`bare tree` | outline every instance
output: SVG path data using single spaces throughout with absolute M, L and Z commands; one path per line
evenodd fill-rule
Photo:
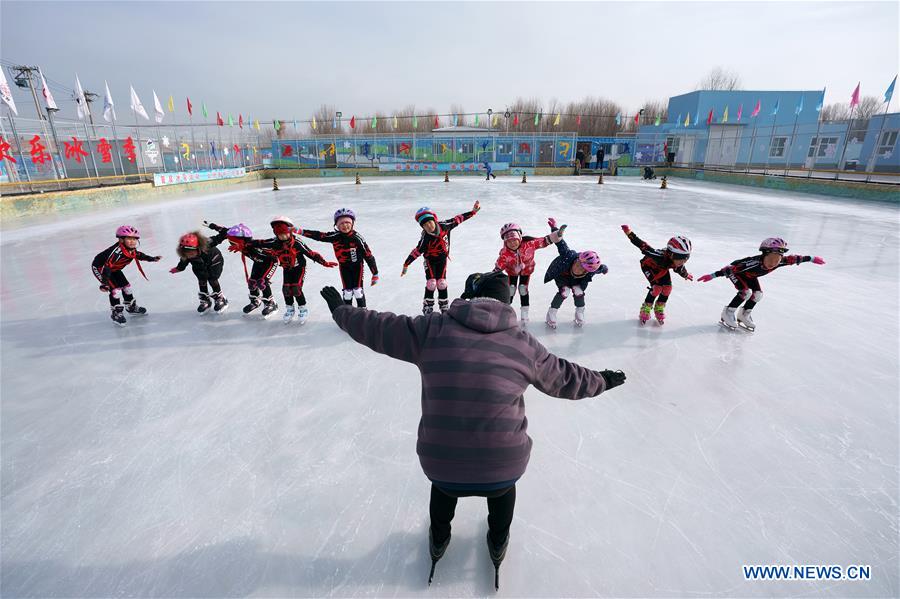
M 659 117 L 661 123 L 666 123 L 668 115 L 667 111 L 668 105 L 668 100 L 647 100 L 642 105 L 643 113 L 640 119 L 640 124 L 645 125 L 655 123 L 657 117 Z
M 865 96 L 860 99 L 859 105 L 853 111 L 853 119 L 868 119 L 875 115 L 882 106 L 882 102 L 877 96 Z M 851 109 L 848 102 L 842 102 L 825 105 L 822 110 L 821 117 L 823 121 L 845 120 L 849 118 L 851 113 Z
M 335 105 L 330 105 L 322 104 L 314 113 L 312 118 L 314 118 L 317 126 L 316 130 L 312 130 L 310 122 L 310 132 L 314 134 L 339 134 L 343 133 L 343 128 L 342 123 L 338 123 L 335 127 L 336 115 Z
M 540 121 L 535 126 L 535 115 L 539 115 L 543 114 L 543 109 L 542 102 L 537 98 L 524 99 L 519 96 L 510 106 L 509 110 L 511 114 L 510 119 L 510 131 L 521 132 L 532 132 L 541 129 Z M 515 127 L 513 124 L 517 115 L 519 122 Z
M 735 72 L 727 70 L 720 66 L 716 66 L 696 85 L 696 90 L 740 90 L 742 85 L 739 77 Z

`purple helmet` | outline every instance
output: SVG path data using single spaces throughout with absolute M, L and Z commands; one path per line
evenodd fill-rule
M 788 248 L 786 242 L 781 238 L 768 238 L 760 243 L 759 250 L 763 252 L 775 252 L 783 254 L 787 252 Z
M 692 245 L 690 240 L 686 237 L 678 235 L 671 238 L 667 244 L 667 250 L 671 253 L 678 256 L 682 256 L 689 259 L 692 249 Z
M 339 208 L 334 214 L 334 223 L 336 224 L 339 219 L 343 217 L 347 217 L 355 222 L 356 218 L 355 212 L 351 209 L 347 208 Z
M 578 260 L 581 266 L 588 272 L 595 272 L 601 267 L 601 260 L 599 255 L 593 251 L 583 251 L 578 256 Z
M 514 223 L 507 223 L 502 226 L 500 232 L 500 236 L 504 241 L 508 237 L 512 235 L 517 233 L 519 238 L 523 237 L 522 236 L 522 229 L 518 224 Z
M 252 232 L 249 227 L 242 223 L 237 224 L 228 229 L 226 233 L 228 237 L 243 238 L 252 238 Z
M 127 237 L 140 238 L 140 234 L 137 229 L 129 225 L 123 225 L 118 227 L 116 231 L 116 237 L 119 238 Z

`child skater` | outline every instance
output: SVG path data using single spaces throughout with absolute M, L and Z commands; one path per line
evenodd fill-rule
M 334 214 L 334 231 L 322 232 L 305 229 L 298 231 L 301 235 L 318 241 L 331 243 L 339 264 L 339 270 L 342 282 L 342 294 L 345 304 L 351 305 L 355 297 L 358 307 L 366 308 L 366 299 L 364 293 L 364 270 L 363 261 L 367 264 L 372 272 L 371 285 L 377 284 L 379 278 L 375 258 L 365 240 L 355 229 L 356 214 L 353 210 L 346 208 L 340 208 Z
M 420 208 L 415 215 L 415 219 L 423 230 L 418 244 L 405 260 L 401 276 L 406 274 L 409 266 L 418 256 L 423 255 L 426 280 L 426 284 L 423 303 L 423 314 L 427 315 L 434 311 L 434 292 L 438 290 L 438 303 L 441 313 L 445 312 L 449 307 L 447 275 L 447 264 L 449 256 L 450 232 L 460 224 L 474 216 L 480 209 L 480 203 L 476 200 L 471 211 L 464 213 L 443 221 L 438 221 L 435 213 L 427 207 Z
M 286 324 L 291 322 L 296 314 L 299 324 L 304 324 L 308 317 L 308 310 L 303 292 L 303 286 L 306 268 L 306 257 L 328 268 L 336 267 L 339 263 L 326 261 L 321 255 L 306 246 L 296 231 L 292 220 L 283 216 L 277 216 L 270 222 L 276 239 L 259 242 L 253 242 L 253 246 L 261 249 L 274 256 L 283 270 L 283 293 L 286 309 L 283 319 Z M 263 311 L 264 318 L 278 309 L 273 299 L 271 304 L 265 307 L 275 306 L 268 311 Z M 297 305 L 296 313 L 294 307 L 295 297 Z
M 701 282 L 707 282 L 716 277 L 726 276 L 734 285 L 738 292 L 722 312 L 720 323 L 733 331 L 739 326 L 749 331 L 756 330 L 750 314 L 763 295 L 758 279 L 783 266 L 796 265 L 809 261 L 821 266 L 826 263 L 820 256 L 785 255 L 788 250 L 786 242 L 780 238 L 767 238 L 759 246 L 760 255 L 739 259 L 713 273 L 704 275 L 697 279 Z M 735 312 L 743 302 L 742 306 L 735 317 Z
M 100 283 L 100 290 L 108 293 L 111 310 L 111 321 L 120 326 L 124 326 L 127 321 L 122 311 L 135 315 L 146 315 L 146 308 L 138 306 L 132 294 L 132 289 L 128 280 L 122 271 L 134 259 L 141 275 L 147 278 L 140 264 L 141 261 L 156 262 L 160 260 L 162 256 L 149 256 L 137 249 L 141 233 L 135 228 L 128 225 L 124 225 L 117 228 L 116 232 L 117 242 L 113 245 L 96 255 L 92 263 L 92 272 Z M 121 304 L 119 298 L 120 293 L 125 303 Z
M 693 277 L 686 269 L 685 264 L 690 257 L 692 249 L 691 241 L 687 238 L 679 235 L 670 238 L 665 249 L 654 249 L 636 235 L 628 225 L 621 225 L 622 230 L 628 237 L 633 245 L 639 248 L 644 256 L 640 262 L 641 269 L 649 284 L 648 291 L 639 313 L 639 321 L 642 326 L 650 319 L 650 314 L 652 309 L 659 325 L 663 325 L 665 320 L 665 309 L 666 303 L 672 291 L 672 283 L 669 271 L 671 269 L 687 280 L 692 281 Z
M 229 228 L 208 222 L 203 223 L 208 227 L 217 231 L 217 235 L 210 239 L 210 246 L 217 246 L 227 239 L 229 243 L 229 251 L 237 253 L 241 255 L 247 282 L 250 302 L 242 308 L 242 312 L 246 315 L 250 314 L 265 303 L 262 313 L 265 318 L 278 307 L 272 297 L 271 280 L 277 268 L 277 261 L 272 255 L 255 246 L 251 229 L 244 224 L 240 223 Z M 248 275 L 246 263 L 247 257 L 254 263 Z
M 180 259 L 178 264 L 169 271 L 173 274 L 184 271 L 189 263 L 198 281 L 200 303 L 197 310 L 200 314 L 205 314 L 212 306 L 216 313 L 224 311 L 228 305 L 228 301 L 222 293 L 219 281 L 223 270 L 224 262 L 222 254 L 218 248 L 210 244 L 210 240 L 199 231 L 195 231 L 183 235 L 180 239 L 176 251 Z M 209 295 L 211 286 L 213 293 Z
M 585 299 L 585 292 L 588 284 L 597 273 L 604 274 L 608 273 L 608 267 L 602 263 L 598 254 L 593 251 L 576 252 L 570 249 L 564 240 L 560 239 L 556 244 L 559 254 L 551 263 L 545 275 L 544 284 L 552 280 L 557 285 L 558 291 L 553 298 L 546 317 L 546 324 L 553 329 L 557 329 L 557 313 L 563 302 L 571 293 L 574 297 L 575 309 L 575 325 L 579 327 L 584 325 Z M 565 227 L 557 228 L 555 219 L 551 218 L 547 220 L 553 234 L 559 232 L 560 237 Z
M 537 250 L 558 242 L 562 237 L 565 229 L 565 225 L 558 230 L 541 238 L 523 237 L 521 227 L 514 223 L 507 223 L 501 227 L 500 234 L 503 244 L 496 262 L 495 269 L 504 271 L 509 278 L 510 304 L 518 289 L 521 307 L 520 317 L 523 324 L 528 322 L 529 310 L 529 284 L 531 276 L 535 269 L 535 262 L 534 255 Z

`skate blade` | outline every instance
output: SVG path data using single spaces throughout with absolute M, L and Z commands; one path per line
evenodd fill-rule
M 737 327 L 733 327 L 727 324 L 722 320 L 721 321 L 720 319 L 719 324 L 726 329 L 733 331 L 737 331 L 738 329 Z
M 751 333 L 755 331 L 755 327 L 749 327 L 739 322 L 738 324 L 738 328 L 741 328 L 740 329 Z
M 212 311 L 216 314 L 221 314 L 227 311 L 228 309 L 228 304 L 225 304 L 221 309 L 217 311 L 214 310 Z
M 117 327 L 122 327 L 124 328 L 127 324 L 127 322 L 120 323 L 115 321 L 112 321 L 114 325 L 119 326 Z

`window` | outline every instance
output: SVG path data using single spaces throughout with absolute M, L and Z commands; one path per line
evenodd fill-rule
M 776 137 L 771 140 L 770 148 L 769 157 L 783 157 L 785 148 L 786 141 L 787 137 Z
M 817 157 L 827 157 L 834 158 L 835 156 L 838 138 L 836 137 L 829 137 L 827 138 L 821 138 L 818 149 Z
M 808 152 L 808 158 L 812 158 L 815 155 L 818 138 L 814 137 L 811 139 L 810 146 Z
M 882 157 L 886 157 L 892 154 L 898 135 L 898 131 L 884 131 L 881 136 L 877 152 L 877 156 Z
M 666 142 L 668 146 L 668 152 L 673 153 L 677 155 L 680 149 L 680 145 L 681 137 L 667 137 Z

